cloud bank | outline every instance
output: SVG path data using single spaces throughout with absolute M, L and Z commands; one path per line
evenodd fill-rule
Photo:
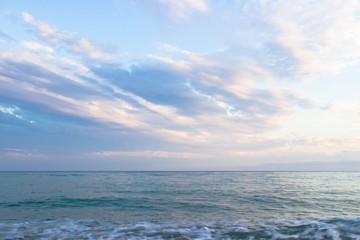
M 29 125 L 36 125 L 36 130 L 45 135 L 52 131 L 47 126 L 51 123 L 54 129 L 72 129 L 82 125 L 95 133 L 63 132 L 69 139 L 73 137 L 84 143 L 92 141 L 91 145 L 76 150 L 71 146 L 74 142 L 64 143 L 55 150 L 69 156 L 90 157 L 94 159 L 158 158 L 165 159 L 195 159 L 200 166 L 205 166 L 204 160 L 209 159 L 209 165 L 219 167 L 218 160 L 225 159 L 224 168 L 234 166 L 255 166 L 271 159 L 275 163 L 300 158 L 320 158 L 329 159 L 333 156 L 341 156 L 352 162 L 358 154 L 359 139 L 351 135 L 343 137 L 298 135 L 282 129 L 300 111 L 337 111 L 330 103 L 309 95 L 294 87 L 282 87 L 282 81 L 304 84 L 317 76 L 339 72 L 359 64 L 360 54 L 359 50 L 360 24 L 358 14 L 360 7 L 359 1 L 303 1 L 294 3 L 286 1 L 234 1 L 228 6 L 221 2 L 207 1 L 166 1 L 159 0 L 158 4 L 165 8 L 171 20 L 169 24 L 192 24 L 193 16 L 216 19 L 225 27 L 216 30 L 221 33 L 226 31 L 229 36 L 225 47 L 206 52 L 183 49 L 165 42 L 158 44 L 157 52 L 145 54 L 134 63 L 126 65 L 109 52 L 107 47 L 82 37 L 79 33 L 66 32 L 36 18 L 26 11 L 22 13 L 24 23 L 33 38 L 16 40 L 5 32 L 0 31 L 0 40 L 8 42 L 17 42 L 0 53 L 0 112 L 1 126 L 9 134 L 18 127 L 24 131 L 35 132 Z M 24 151 L 4 151 L 3 156 L 29 158 L 45 155 L 40 153 L 26 155 Z M 5 149 L 22 149 L 14 143 L 4 143 L 1 147 Z M 105 144 L 96 144 L 97 134 Z M 29 145 L 30 139 L 24 138 L 24 142 Z

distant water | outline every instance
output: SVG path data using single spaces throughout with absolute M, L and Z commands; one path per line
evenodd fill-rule
M 338 172 L 321 173 L 317 172 L 0 172 L 0 239 L 360 239 L 360 173 L 350 172 L 346 173 Z

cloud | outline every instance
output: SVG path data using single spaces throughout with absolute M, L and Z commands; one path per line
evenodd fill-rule
M 182 22 L 188 20 L 190 17 L 196 13 L 201 12 L 207 12 L 208 10 L 208 5 L 206 1 L 207 0 L 199 0 L 195 1 L 189 0 L 158 0 L 159 3 L 165 6 L 168 12 L 168 16 L 176 22 Z
M 9 159 L 15 160 L 24 159 L 41 159 L 45 158 L 45 155 L 41 154 L 34 150 L 30 150 L 17 148 L 3 148 L 5 149 L 0 150 L 0 157 L 2 154 L 2 157 Z
M 1 106 L 0 104 L 0 112 L 2 112 L 2 113 L 11 115 L 18 119 L 23 119 L 23 116 L 19 114 L 20 109 L 17 107 L 9 107 Z
M 277 87 L 269 88 L 262 88 L 256 87 L 256 82 L 269 81 L 275 81 L 274 76 L 260 65 L 257 66 L 252 63 L 228 61 L 228 52 L 219 53 L 201 54 L 179 49 L 168 45 L 161 45 L 161 49 L 175 54 L 172 58 L 168 57 L 164 58 L 151 56 L 150 61 L 152 61 L 151 68 L 160 68 L 169 80 L 159 78 L 152 82 L 159 86 L 167 85 L 166 89 L 159 88 L 159 90 L 174 97 L 179 95 L 188 97 L 188 101 L 182 99 L 182 103 L 192 102 L 190 106 L 178 106 L 181 112 L 186 112 L 185 108 L 193 109 L 192 107 L 198 106 L 193 114 L 210 113 L 217 114 L 222 112 L 224 116 L 237 119 L 237 123 L 242 121 L 250 126 L 253 125 L 254 129 L 271 128 L 281 125 L 281 118 L 285 117 L 294 112 L 294 107 L 309 109 L 316 105 L 315 101 L 300 92 L 293 90 L 282 89 Z M 158 95 L 147 91 L 150 86 L 141 84 L 137 85 L 132 85 L 142 89 L 156 97 Z M 142 92 L 136 89 L 136 93 L 147 99 L 147 96 Z M 131 76 L 136 76 L 138 68 L 131 72 Z M 180 61 L 186 68 L 178 67 Z M 126 84 L 126 81 L 119 81 L 119 84 Z M 141 79 L 146 79 L 146 75 L 138 78 Z M 177 91 L 172 92 L 172 89 L 177 89 Z M 121 86 L 127 89 L 126 85 Z M 135 83 L 132 79 L 131 83 Z M 125 79 L 121 77 L 119 79 Z
M 54 51 L 54 49 L 48 46 L 45 46 L 37 42 L 31 41 L 23 41 L 22 44 L 23 47 L 30 50 L 43 52 L 48 53 L 53 53 Z
M 27 78 L 37 82 L 36 89 L 30 81 L 23 85 L 25 91 L 31 92 L 38 104 L 51 97 L 53 104 L 45 104 L 63 113 L 92 119 L 98 121 L 112 123 L 145 131 L 172 139 L 191 139 L 193 135 L 201 142 L 205 139 L 217 138 L 218 134 L 225 135 L 230 133 L 234 127 L 242 126 L 241 132 L 261 131 L 267 129 L 275 129 L 279 127 L 287 116 L 292 113 L 295 106 L 308 108 L 313 105 L 312 100 L 296 92 L 283 89 L 261 89 L 254 87 L 255 82 L 264 79 L 274 79 L 274 74 L 262 65 L 246 62 L 241 59 L 234 61 L 228 59 L 231 48 L 209 54 L 201 54 L 164 44 L 160 46 L 163 51 L 172 56 L 149 55 L 145 62 L 129 67 L 127 71 L 122 66 L 104 64 L 90 70 L 85 66 L 79 66 L 87 76 L 66 73 L 65 68 L 69 68 L 65 61 L 62 67 L 55 63 L 57 58 L 53 55 L 52 48 L 35 43 L 25 42 L 23 45 L 30 50 L 38 49 L 48 53 L 47 59 L 53 59 L 53 64 L 47 64 L 33 55 L 37 62 L 37 66 L 16 62 L 8 63 L 17 69 L 18 73 L 31 71 Z M 74 34 L 60 32 L 47 24 L 36 20 L 29 14 L 25 12 L 22 18 L 38 31 L 38 36 L 49 44 L 63 44 L 75 54 L 81 55 L 86 51 L 88 58 L 102 58 L 102 52 L 85 39 L 75 40 Z M 192 5 L 188 2 L 180 2 L 186 6 L 203 11 L 208 9 L 198 4 Z M 209 134 L 221 124 L 223 133 Z M 155 123 L 155 127 L 161 123 L 162 127 L 155 129 L 149 129 Z M 15 76 L 8 76 L 19 80 L 21 75 Z M 50 78 L 59 80 L 56 85 Z M 67 91 L 71 88 L 78 91 Z M 166 4 L 178 4 L 173 2 Z
M 18 101 L 31 105 L 37 111 L 42 108 L 45 111 L 50 111 L 54 114 L 66 116 L 71 116 L 82 119 L 86 119 L 115 128 L 129 128 L 162 138 L 172 138 L 173 134 L 166 134 L 170 129 L 176 126 L 190 124 L 194 121 L 189 117 L 178 114 L 176 108 L 163 104 L 158 104 L 147 100 L 135 94 L 125 90 L 111 83 L 110 79 L 102 78 L 93 74 L 84 66 L 75 65 L 70 61 L 65 61 L 56 57 L 49 51 L 45 56 L 41 53 L 34 52 L 30 48 L 30 52 L 22 49 L 22 51 L 15 54 L 12 52 L 5 52 L 0 55 L 1 62 L 0 67 L 0 87 L 4 90 L 1 98 L 11 101 Z M 162 126 L 155 129 L 151 126 Z
M 6 52 L 2 54 L 2 88 L 8 90 L 6 97 L 40 106 L 59 115 L 70 116 L 95 122 L 107 128 L 125 128 L 144 133 L 158 140 L 164 140 L 175 143 L 202 146 L 213 144 L 220 146 L 229 144 L 229 150 L 236 145 L 229 140 L 243 138 L 245 134 L 259 133 L 281 127 L 287 116 L 291 115 L 295 107 L 308 108 L 313 104 L 311 99 L 297 92 L 278 88 L 262 89 L 255 86 L 256 82 L 265 79 L 274 80 L 274 74 L 262 65 L 240 59 L 234 61 L 230 55 L 231 48 L 211 53 L 198 53 L 185 50 L 166 44 L 159 45 L 165 56 L 150 54 L 144 61 L 126 68 L 116 64 L 101 64 L 93 68 L 56 55 L 59 46 L 64 46 L 74 54 L 82 56 L 83 52 L 87 52 L 88 57 L 101 58 L 102 52 L 85 39 L 76 39 L 74 34 L 61 32 L 49 25 L 34 19 L 29 13 L 23 13 L 24 20 L 33 27 L 37 34 L 46 44 L 23 40 L 22 45 L 25 50 L 20 53 Z
M 65 131 L 80 122 L 95 129 L 94 136 L 107 132 L 97 139 L 93 150 L 71 150 L 77 153 L 90 152 L 94 158 L 125 158 L 198 159 L 205 167 L 207 158 L 215 166 L 215 159 L 226 159 L 228 166 L 238 166 L 242 164 L 265 163 L 270 157 L 275 162 L 293 157 L 342 156 L 343 151 L 356 151 L 359 139 L 304 136 L 284 136 L 283 127 L 299 109 L 304 110 L 321 108 L 330 112 L 335 106 L 307 95 L 296 89 L 281 88 L 278 80 L 304 79 L 311 75 L 341 70 L 356 63 L 358 59 L 357 42 L 350 36 L 342 23 L 336 24 L 338 20 L 331 15 L 322 19 L 322 11 L 331 14 L 335 9 L 335 5 L 318 4 L 307 1 L 298 4 L 300 8 L 292 7 L 285 1 L 275 1 L 246 1 L 236 9 L 236 17 L 232 18 L 231 33 L 232 40 L 223 49 L 199 53 L 167 44 L 160 44 L 159 52 L 148 54 L 134 64 L 125 67 L 114 61 L 112 56 L 99 45 L 74 33 L 61 31 L 46 23 L 38 20 L 25 11 L 22 17 L 39 40 L 22 40 L 13 48 L 0 52 L 0 100 L 9 104 L 0 104 L 0 114 L 11 119 L 11 127 L 18 124 L 16 120 L 29 119 L 25 113 L 30 112 L 41 117 L 44 122 L 52 118 L 61 122 L 66 118 Z M 160 1 L 175 21 L 186 21 L 197 12 L 210 11 L 206 1 Z M 340 8 L 341 16 L 347 12 L 353 13 L 350 1 L 346 1 L 345 6 Z M 26 157 L 26 151 L 9 151 L 8 156 Z M 351 26 L 357 26 L 358 19 L 344 16 Z M 79 145 L 86 142 L 89 133 L 83 131 Z M 339 36 L 332 35 L 329 26 L 334 26 L 339 32 Z M 227 22 L 216 11 L 212 11 L 222 24 Z M 134 140 L 133 145 L 124 147 L 130 135 Z M 310 22 L 311 16 L 320 21 L 314 27 Z M 69 139 L 75 135 L 68 130 L 65 134 Z M 107 137 L 112 134 L 118 136 L 110 141 Z M 62 143 L 71 149 L 76 148 L 68 143 Z M 349 46 L 340 45 L 345 38 Z M 53 131 L 39 126 L 46 133 Z M 149 146 L 142 145 L 145 138 Z M 323 10 L 319 11 L 320 6 L 327 6 Z M 354 29 L 354 37 L 359 33 Z M 64 48 L 69 54 L 63 54 Z
M 78 53 L 88 59 L 93 60 L 108 61 L 112 60 L 112 58 L 109 54 L 105 53 L 101 47 L 94 44 L 89 41 L 89 40 L 83 38 L 74 43 L 70 45 L 69 44 L 69 48 L 76 53 Z
M 19 120 L 24 121 L 31 124 L 35 124 L 37 123 L 33 120 L 30 120 L 26 117 L 25 117 L 23 112 L 19 107 L 15 106 L 9 106 L 1 104 L 0 105 L 0 113 L 2 113 L 6 115 L 11 116 Z
M 71 117 L 90 121 L 98 124 L 106 128 L 123 129 L 130 129 L 149 136 L 155 139 L 181 144 L 188 144 L 198 146 L 210 144 L 226 144 L 225 137 L 236 138 L 246 133 L 259 132 L 281 126 L 281 119 L 291 114 L 293 105 L 304 106 L 303 102 L 310 101 L 306 97 L 284 90 L 255 89 L 247 87 L 240 96 L 232 94 L 222 85 L 206 85 L 207 75 L 198 80 L 196 71 L 200 69 L 203 74 L 210 70 L 209 76 L 215 72 L 207 63 L 216 61 L 210 56 L 202 56 L 202 60 L 187 60 L 191 68 L 187 71 L 177 70 L 171 67 L 171 63 L 167 64 L 152 59 L 125 69 L 121 65 L 107 64 L 92 68 L 55 55 L 57 49 L 53 51 L 35 42 L 22 42 L 23 48 L 18 53 L 14 50 L 0 54 L 0 86 L 3 90 L 2 98 L 10 101 L 16 101 L 24 103 L 35 111 L 45 111 L 61 117 Z M 225 71 L 225 66 L 218 74 L 232 74 Z
M 22 14 L 24 21 L 28 24 L 33 27 L 36 34 L 40 39 L 48 43 L 53 44 L 59 44 L 63 42 L 70 41 L 73 39 L 74 33 L 67 33 L 58 31 L 57 29 L 44 22 L 36 20 L 34 17 L 27 12 L 23 12 Z
M 195 95 L 196 95 L 207 100 L 208 101 L 214 103 L 214 105 L 215 105 L 225 110 L 226 113 L 228 117 L 235 118 L 241 117 L 242 118 L 246 117 L 242 112 L 234 107 L 234 106 L 227 103 L 223 101 L 216 99 L 216 98 L 209 95 L 203 93 L 192 87 L 188 82 L 187 85 Z
M 360 21 L 358 17 L 358 12 L 360 9 L 360 3 L 355 0 L 337 1 L 339 0 L 329 2 L 324 0 L 316 1 L 309 0 L 296 2 L 281 1 L 246 1 L 241 7 L 241 12 L 258 26 L 258 31 L 265 31 L 266 35 L 262 40 L 268 40 L 263 42 L 264 48 L 267 53 L 267 66 L 280 69 L 279 73 L 289 77 L 295 77 L 299 79 L 313 75 L 339 71 L 345 68 L 359 63 L 360 57 L 360 44 L 358 40 L 360 36 Z
M 161 151 L 157 151 L 148 150 L 144 151 L 110 151 L 96 152 L 90 153 L 91 156 L 100 157 L 112 158 L 121 157 L 136 157 L 157 158 L 162 158 L 179 159 L 177 158 L 193 159 L 209 157 L 208 155 L 203 154 L 199 154 L 191 152 L 179 152 Z
M 71 52 L 79 55 L 86 60 L 100 62 L 107 62 L 112 61 L 113 57 L 103 49 L 100 45 L 92 43 L 92 42 L 84 38 L 77 38 L 75 33 L 63 32 L 60 31 L 46 23 L 35 19 L 34 17 L 27 12 L 23 12 L 22 14 L 24 21 L 32 27 L 37 37 L 48 44 L 52 45 L 56 47 L 63 47 L 67 50 Z

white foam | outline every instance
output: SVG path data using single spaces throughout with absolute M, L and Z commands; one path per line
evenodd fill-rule
M 204 239 L 230 239 L 234 236 L 245 236 L 244 239 L 258 239 L 260 234 L 262 239 L 272 239 L 276 240 L 294 238 L 328 239 L 339 240 L 344 238 L 360 240 L 360 218 L 354 219 L 332 219 L 292 221 L 284 219 L 282 220 L 273 220 L 256 223 L 242 222 L 191 223 L 192 222 L 159 224 L 146 222 L 140 222 L 132 224 L 118 224 L 114 223 L 104 224 L 97 223 L 96 221 L 80 221 L 67 219 L 39 222 L 7 223 L 0 223 L 0 239 L 32 238 L 33 239 L 65 239 L 69 238 L 98 239 L 160 239 L 178 238 L 195 239 L 201 240 Z
M 300 236 L 298 235 L 290 235 L 278 233 L 274 233 L 271 239 L 274 240 L 282 239 L 297 238 Z

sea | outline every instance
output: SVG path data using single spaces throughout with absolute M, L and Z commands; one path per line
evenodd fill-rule
M 360 240 L 360 172 L 0 172 L 0 239 L 158 239 L 356 239 Z

